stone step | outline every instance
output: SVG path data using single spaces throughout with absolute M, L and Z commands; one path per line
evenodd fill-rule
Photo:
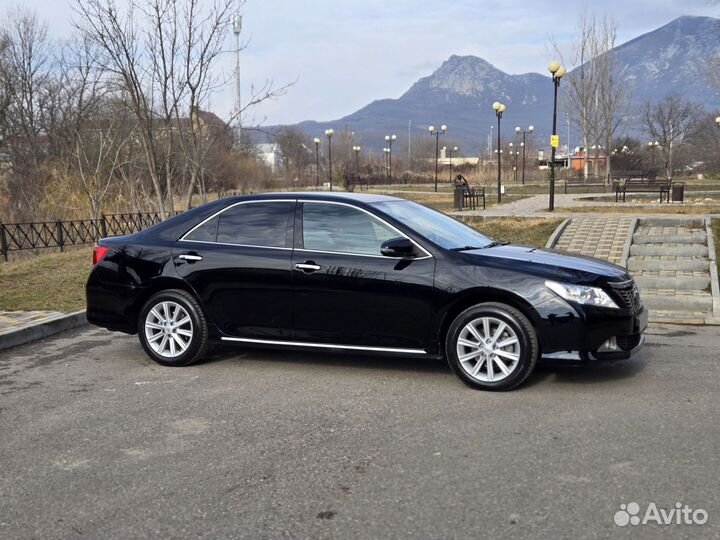
M 660 311 L 683 312 L 699 312 L 711 314 L 713 309 L 712 296 L 708 293 L 680 294 L 671 295 L 657 294 L 652 294 L 641 291 L 642 300 L 651 313 L 656 310 Z
M 705 226 L 704 218 L 674 217 L 651 217 L 647 218 L 638 218 L 638 226 L 657 227 L 664 227 L 668 226 L 675 227 L 702 228 Z
M 673 243 L 684 244 L 706 244 L 707 240 L 706 232 L 700 232 L 692 234 L 667 236 L 668 235 L 648 235 L 640 233 L 633 233 L 633 244 L 649 244 L 666 243 L 670 238 Z
M 630 246 L 630 256 L 664 256 L 669 255 L 685 257 L 696 256 L 707 257 L 708 253 L 708 249 L 706 245 L 702 244 L 687 244 L 667 243 L 661 243 L 635 244 Z
M 655 258 L 631 256 L 627 262 L 627 267 L 630 272 L 645 271 L 673 271 L 696 272 L 707 272 L 709 275 L 709 259 L 686 257 L 676 257 L 672 259 Z M 667 252 L 664 256 L 668 256 Z
M 710 278 L 709 273 L 706 277 L 692 276 L 672 277 L 666 276 L 648 275 L 644 275 L 640 272 L 633 275 L 636 283 L 641 290 L 641 292 L 645 289 L 657 289 L 683 291 L 704 291 L 710 287 Z

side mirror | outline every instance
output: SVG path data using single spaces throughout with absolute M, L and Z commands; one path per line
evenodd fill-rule
M 412 256 L 414 252 L 414 246 L 410 239 L 399 237 L 385 241 L 381 246 L 381 253 L 383 256 L 394 257 L 405 257 Z

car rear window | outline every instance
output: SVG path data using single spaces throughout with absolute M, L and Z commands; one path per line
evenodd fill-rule
M 215 242 L 216 238 L 218 222 L 218 217 L 216 216 L 193 230 L 184 237 L 184 240 L 206 242 Z
M 263 202 L 239 204 L 219 214 L 219 221 L 217 231 L 217 242 L 221 243 L 268 247 L 288 247 L 288 237 L 289 225 L 295 206 L 295 201 L 276 201 L 272 202 Z

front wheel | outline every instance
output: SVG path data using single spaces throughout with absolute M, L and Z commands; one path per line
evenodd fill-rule
M 167 366 L 187 366 L 199 360 L 207 351 L 208 335 L 207 326 L 203 312 L 194 297 L 182 290 L 168 290 L 157 293 L 148 300 L 141 311 L 138 320 L 138 336 L 143 349 L 154 361 Z
M 525 315 L 513 307 L 500 303 L 482 303 L 467 309 L 458 315 L 451 325 L 447 334 L 445 347 L 447 359 L 451 367 L 461 380 L 473 388 L 487 390 L 511 390 L 525 381 L 535 368 L 539 352 L 539 346 L 536 333 L 532 325 Z

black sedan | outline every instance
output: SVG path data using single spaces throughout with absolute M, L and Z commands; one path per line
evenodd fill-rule
M 202 358 L 212 343 L 222 342 L 258 346 L 355 351 L 446 358 L 455 373 L 471 387 L 501 391 L 516 387 L 530 375 L 540 357 L 579 359 L 627 359 L 642 346 L 648 315 L 633 281 L 625 269 L 600 260 L 548 250 L 498 242 L 446 215 L 410 201 L 386 196 L 324 193 L 281 193 L 227 198 L 193 209 L 133 235 L 101 239 L 93 252 L 94 266 L 87 284 L 87 318 L 91 323 L 113 330 L 137 334 L 148 356 L 166 366 L 185 366 Z

